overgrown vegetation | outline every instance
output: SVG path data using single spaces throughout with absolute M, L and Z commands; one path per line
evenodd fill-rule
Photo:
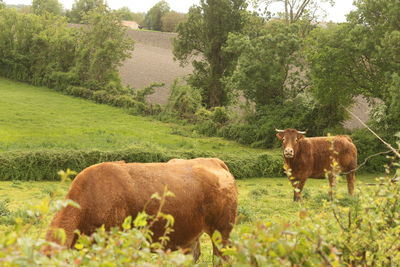
M 72 168 L 78 171 L 97 163 L 123 160 L 127 162 L 165 162 L 174 158 L 183 158 L 187 159 L 201 157 L 217 157 L 225 161 L 234 175 L 238 179 L 262 176 L 277 176 L 282 175 L 282 160 L 280 155 L 272 155 L 268 153 L 250 155 L 239 155 L 190 150 L 180 150 L 170 151 L 154 146 L 131 146 L 125 149 L 109 151 L 93 150 L 43 150 L 24 152 L 14 152 L 0 153 L 0 180 L 57 180 L 57 170 L 65 168 Z
M 125 58 L 129 57 L 133 46 L 133 41 L 126 36 L 125 30 L 121 25 L 117 14 L 103 5 L 89 12 L 83 19 L 90 25 L 86 27 L 68 27 L 65 19 L 48 14 L 44 16 L 20 13 L 12 9 L 1 9 L 0 15 L 0 75 L 17 80 L 27 82 L 36 85 L 41 85 L 60 90 L 65 90 L 71 86 L 83 87 L 93 91 L 105 90 L 111 94 L 126 94 L 126 89 L 121 84 L 117 68 Z
M 232 71 L 236 55 L 222 49 L 228 39 L 228 34 L 241 31 L 244 26 L 244 16 L 247 5 L 245 0 L 221 0 L 215 1 L 201 0 L 200 5 L 191 7 L 188 14 L 188 18 L 186 22 L 180 24 L 177 29 L 178 35 L 174 42 L 174 56 L 182 64 L 187 64 L 193 59 L 194 72 L 189 79 L 189 84 L 201 92 L 204 105 L 209 108 L 226 105 L 229 103 L 229 93 L 228 88 L 223 85 L 222 79 L 228 76 Z

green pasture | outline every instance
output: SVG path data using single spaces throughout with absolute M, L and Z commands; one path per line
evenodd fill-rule
M 144 117 L 130 115 L 127 111 L 122 109 L 94 103 L 83 99 L 65 95 L 53 90 L 43 87 L 38 87 L 6 79 L 0 77 L 0 152 L 21 150 L 58 149 L 95 149 L 106 150 L 121 149 L 142 144 L 150 144 L 173 150 L 178 149 L 187 149 L 203 151 L 212 151 L 239 154 L 260 153 L 264 150 L 250 148 L 219 138 L 202 137 L 183 126 L 179 125 L 164 123 Z

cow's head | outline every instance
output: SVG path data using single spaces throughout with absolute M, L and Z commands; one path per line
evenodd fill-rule
M 283 153 L 285 158 L 293 158 L 296 154 L 298 150 L 299 145 L 299 141 L 303 138 L 304 138 L 304 134 L 307 132 L 298 131 L 295 129 L 290 129 L 280 130 L 276 129 L 277 134 L 275 135 L 282 141 L 283 145 Z

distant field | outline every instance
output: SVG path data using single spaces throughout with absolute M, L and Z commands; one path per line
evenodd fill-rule
M 169 149 L 190 149 L 202 151 L 214 151 L 238 154 L 259 153 L 266 151 L 247 147 L 219 138 L 211 138 L 201 137 L 189 131 L 185 127 L 177 125 L 164 123 L 139 116 L 130 115 L 125 111 L 118 108 L 98 104 L 82 99 L 65 95 L 50 89 L 33 86 L 0 78 L 0 152 L 19 150 L 56 149 L 96 149 L 109 150 L 126 148 L 132 145 L 143 144 L 157 145 Z

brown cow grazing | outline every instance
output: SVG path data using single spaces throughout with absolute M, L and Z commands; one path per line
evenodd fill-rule
M 283 154 L 286 165 L 289 169 L 292 184 L 294 188 L 294 200 L 298 202 L 301 198 L 301 192 L 308 177 L 317 178 L 323 178 L 327 172 L 331 189 L 329 193 L 332 199 L 332 187 L 335 182 L 335 177 L 331 172 L 333 159 L 337 162 L 341 172 L 347 173 L 348 192 L 351 196 L 354 192 L 355 170 L 357 166 L 357 150 L 350 137 L 346 136 L 317 137 L 307 138 L 304 136 L 305 132 L 301 132 L 294 129 L 287 129 L 283 130 L 277 130 L 277 136 L 283 143 Z
M 170 238 L 166 248 L 174 250 L 179 248 L 188 249 L 193 248 L 194 259 L 198 258 L 200 254 L 198 239 L 203 232 L 212 235 L 217 229 L 222 235 L 223 243 L 227 242 L 235 221 L 237 210 L 237 190 L 234 178 L 223 161 L 215 158 L 199 158 L 190 160 L 173 159 L 166 163 L 138 163 L 110 162 L 98 164 L 87 168 L 77 175 L 72 184 L 66 198 L 74 201 L 80 205 L 80 209 L 70 206 L 61 209 L 54 217 L 46 237 L 48 241 L 60 243 L 53 232 L 54 229 L 60 228 L 64 229 L 67 237 L 64 245 L 69 248 L 73 247 L 77 237 L 74 231 L 78 228 L 82 234 L 91 235 L 97 228 L 103 225 L 108 229 L 121 225 L 127 216 L 135 217 L 145 206 L 155 191 L 162 195 L 166 187 L 176 195 L 172 197 L 167 197 L 162 209 L 163 213 L 172 215 L 175 220 Z M 165 231 L 165 223 L 160 222 L 153 225 L 151 229 L 154 233 L 153 240 L 158 241 Z M 159 207 L 159 201 L 153 198 L 146 207 L 146 214 L 155 215 Z M 220 254 L 215 247 L 214 254 Z

